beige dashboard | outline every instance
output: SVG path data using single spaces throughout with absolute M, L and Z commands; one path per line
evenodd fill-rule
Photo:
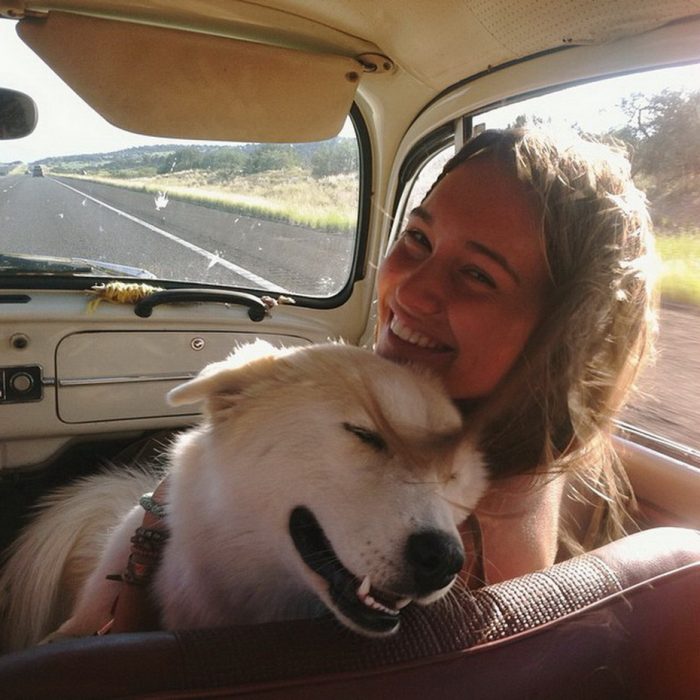
M 325 341 L 331 334 L 323 324 L 300 323 L 298 309 L 285 310 L 259 323 L 251 323 L 244 307 L 202 304 L 177 305 L 159 308 L 150 318 L 137 318 L 132 307 L 103 304 L 93 313 L 87 311 L 84 293 L 32 291 L 28 303 L 4 304 L 0 332 L 0 470 L 31 467 L 48 461 L 71 441 L 106 438 L 152 430 L 177 428 L 196 420 L 196 407 L 171 408 L 164 398 L 170 389 L 192 377 L 208 363 L 225 359 L 236 345 L 260 338 L 280 347 Z

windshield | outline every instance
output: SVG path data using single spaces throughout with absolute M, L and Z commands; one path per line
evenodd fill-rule
M 1 20 L 0 25 L 0 85 L 29 94 L 38 104 L 39 122 L 33 134 L 19 139 L 0 141 L 0 218 L 2 230 L 2 275 L 40 274 L 57 276 L 76 275 L 152 278 L 326 297 L 336 295 L 348 282 L 354 252 L 359 194 L 358 143 L 350 119 L 336 138 L 320 143 L 273 144 L 178 141 L 129 133 L 111 126 L 65 85 L 15 34 L 15 21 Z

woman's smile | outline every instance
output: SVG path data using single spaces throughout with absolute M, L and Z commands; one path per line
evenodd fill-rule
M 412 328 L 401 320 L 394 314 L 389 325 L 391 332 L 401 340 L 411 345 L 430 350 L 438 350 L 441 352 L 450 351 L 449 347 L 420 331 Z

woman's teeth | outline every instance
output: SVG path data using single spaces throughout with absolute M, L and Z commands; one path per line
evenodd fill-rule
M 390 328 L 392 332 L 402 340 L 410 344 L 416 345 L 421 348 L 434 349 L 441 347 L 436 341 L 418 331 L 410 329 L 402 323 L 395 315 L 391 321 Z

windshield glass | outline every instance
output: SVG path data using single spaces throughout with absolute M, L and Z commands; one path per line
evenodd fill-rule
M 0 20 L 0 85 L 29 94 L 38 104 L 39 122 L 33 134 L 23 138 L 0 141 L 0 219 L 2 227 L 0 275 L 40 274 L 57 276 L 76 275 L 152 278 L 326 297 L 337 294 L 347 283 L 354 253 L 359 193 L 359 163 L 357 139 L 350 119 L 337 137 L 321 143 L 273 144 L 185 141 L 137 135 L 115 128 L 98 115 L 40 60 L 15 34 L 15 21 Z

